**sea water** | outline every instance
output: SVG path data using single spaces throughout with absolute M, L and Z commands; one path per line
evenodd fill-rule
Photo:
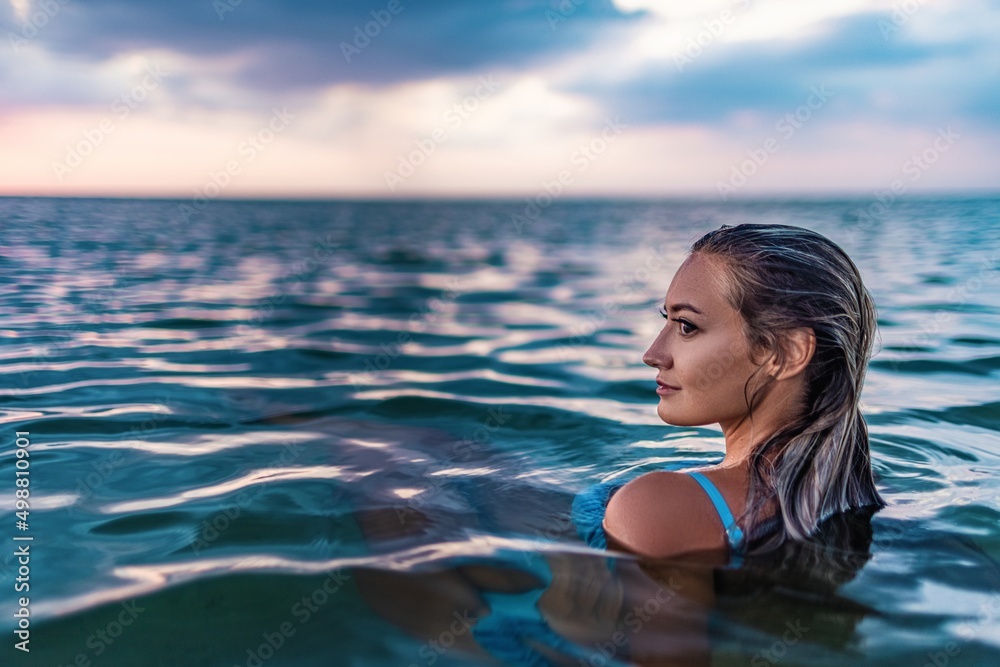
M 631 655 L 685 655 L 689 664 L 1000 665 L 1000 295 L 1000 200 L 987 198 L 910 199 L 885 204 L 862 199 L 720 203 L 704 201 L 410 202 L 193 202 L 153 200 L 0 199 L 2 394 L 0 608 L 3 665 L 501 665 L 476 641 L 489 616 L 530 664 L 627 664 Z M 880 491 L 888 502 L 856 545 L 815 557 L 797 552 L 774 566 L 728 570 L 706 561 L 673 566 L 656 574 L 583 545 L 568 518 L 573 495 L 595 482 L 672 465 L 705 465 L 720 459 L 724 442 L 717 427 L 673 428 L 656 418 L 655 372 L 640 361 L 661 324 L 656 310 L 689 245 L 705 231 L 742 222 L 795 224 L 817 230 L 845 248 L 860 269 L 878 307 L 880 338 L 862 395 Z M 531 638 L 542 608 L 551 633 L 567 639 L 561 651 Z

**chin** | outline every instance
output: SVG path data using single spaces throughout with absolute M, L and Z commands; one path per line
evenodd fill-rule
M 658 410 L 657 413 L 660 419 L 664 422 L 671 425 L 678 426 L 687 426 L 683 419 L 678 419 L 678 417 L 669 413 L 668 411 L 662 410 Z
M 665 409 L 661 406 L 657 411 L 659 418 L 664 422 L 670 425 L 677 426 L 701 426 L 710 423 L 703 420 L 697 420 L 684 417 L 669 409 Z

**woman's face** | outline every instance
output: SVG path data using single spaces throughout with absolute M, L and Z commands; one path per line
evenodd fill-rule
M 657 369 L 659 402 L 657 413 L 664 422 L 682 427 L 720 423 L 728 433 L 727 424 L 736 426 L 749 413 L 743 387 L 757 366 L 751 361 L 748 344 L 742 331 L 742 317 L 724 298 L 723 273 L 726 269 L 719 259 L 695 252 L 685 260 L 675 275 L 668 289 L 664 306 L 670 318 L 642 358 L 645 364 Z M 752 383 L 746 392 L 749 397 L 757 385 Z M 678 388 L 673 390 L 665 389 L 663 384 Z

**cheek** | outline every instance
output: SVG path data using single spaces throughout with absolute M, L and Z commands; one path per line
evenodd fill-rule
M 723 343 L 700 346 L 696 349 L 691 349 L 684 362 L 684 378 L 693 392 L 710 392 L 717 398 L 721 398 L 721 394 L 742 393 L 742 385 L 746 378 L 746 361 L 738 357 L 730 345 Z

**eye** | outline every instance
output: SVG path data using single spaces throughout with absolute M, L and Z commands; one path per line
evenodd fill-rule
M 660 315 L 665 319 L 675 321 L 679 323 L 681 327 L 680 334 L 683 336 L 690 336 L 699 328 L 684 319 L 676 318 L 670 318 L 664 308 L 660 307 L 659 310 Z
M 681 325 L 681 335 L 687 336 L 691 335 L 698 330 L 698 327 L 685 320 L 681 319 L 674 319 Z M 690 330 L 684 328 L 686 327 L 690 329 Z

